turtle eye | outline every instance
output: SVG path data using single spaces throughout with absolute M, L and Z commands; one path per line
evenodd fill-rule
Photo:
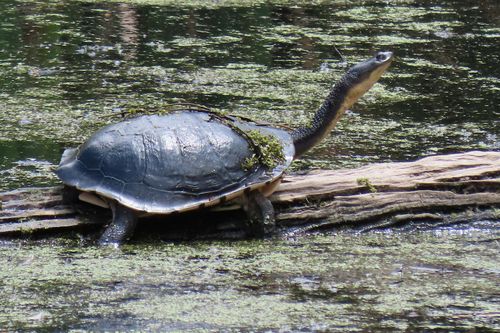
M 379 51 L 375 57 L 376 61 L 380 63 L 383 63 L 392 59 L 393 53 L 389 51 L 381 51 L 380 53 Z
M 387 57 L 385 53 L 381 52 L 379 52 L 376 56 L 376 60 L 378 61 L 382 61 L 381 62 L 387 59 Z

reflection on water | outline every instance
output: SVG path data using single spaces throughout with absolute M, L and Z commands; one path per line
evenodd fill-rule
M 0 1 L 0 189 L 56 183 L 52 170 L 63 148 L 76 145 L 123 110 L 157 109 L 174 102 L 200 103 L 219 110 L 295 126 L 307 122 L 331 85 L 348 67 L 382 49 L 394 50 L 397 58 L 388 74 L 344 117 L 337 129 L 296 167 L 336 168 L 378 161 L 409 160 L 425 155 L 474 149 L 499 150 L 500 6 L 497 0 L 436 2 L 427 0 L 383 1 L 185 1 L 130 1 L 126 3 L 89 1 L 56 2 Z M 0 272 L 0 294 L 12 296 L 0 300 L 0 328 L 24 328 L 112 330 L 217 330 L 349 331 L 495 331 L 499 311 L 494 282 L 498 277 L 498 245 L 494 226 L 478 230 L 466 228 L 464 233 L 412 233 L 400 235 L 320 236 L 298 240 L 222 243 L 136 245 L 117 252 L 82 246 L 78 243 L 36 244 L 2 243 L 0 266 L 13 268 Z

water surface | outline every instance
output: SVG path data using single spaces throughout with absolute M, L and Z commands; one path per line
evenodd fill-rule
M 376 50 L 392 50 L 397 56 L 389 72 L 344 118 L 328 138 L 295 165 L 294 169 L 347 167 L 381 161 L 404 161 L 438 153 L 500 149 L 499 137 L 500 45 L 500 6 L 496 0 L 439 2 L 422 0 L 384 1 L 183 1 L 133 1 L 125 2 L 85 1 L 9 1 L 0 1 L 0 190 L 58 183 L 52 172 L 64 147 L 77 145 L 104 124 L 115 121 L 118 114 L 131 110 L 156 110 L 177 102 L 199 103 L 217 110 L 293 126 L 306 123 L 334 83 L 349 66 L 372 56 Z M 165 243 L 141 241 L 118 250 L 95 248 L 77 234 L 45 241 L 16 240 L 0 243 L 0 327 L 8 331 L 53 330 L 248 331 L 365 331 L 492 332 L 499 329 L 498 225 L 485 221 L 477 225 L 451 227 L 437 230 L 358 234 L 348 233 L 317 235 L 296 239 L 232 242 Z

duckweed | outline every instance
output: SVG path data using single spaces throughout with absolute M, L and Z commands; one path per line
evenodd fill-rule
M 80 144 L 100 127 L 117 120 L 125 111 L 158 112 L 175 103 L 196 103 L 217 111 L 295 127 L 306 124 L 330 88 L 349 66 L 370 57 L 376 49 L 394 50 L 396 58 L 388 74 L 348 112 L 329 137 L 294 165 L 294 169 L 353 167 L 372 162 L 412 160 L 425 155 L 477 149 L 500 149 L 497 111 L 499 102 L 498 6 L 494 0 L 475 2 L 375 1 L 224 0 L 220 1 L 123 0 L 117 1 L 33 1 L 0 1 L 0 190 L 58 183 L 52 171 L 64 148 Z M 156 236 L 117 249 L 93 247 L 85 230 L 41 240 L 38 234 L 25 235 L 25 239 L 0 241 L 0 331 L 302 331 L 335 332 L 357 331 L 498 332 L 498 226 L 486 220 L 477 224 L 438 228 L 422 231 L 344 232 L 243 241 L 168 242 Z

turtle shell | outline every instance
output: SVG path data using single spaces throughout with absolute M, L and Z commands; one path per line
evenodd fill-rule
M 255 189 L 278 180 L 292 161 L 294 153 L 293 141 L 289 133 L 283 130 L 240 120 L 232 117 L 220 117 L 210 113 L 202 112 L 183 111 L 161 116 L 157 115 L 142 116 L 104 127 L 78 148 L 65 150 L 56 173 L 63 182 L 82 191 L 93 192 L 115 200 L 128 207 L 144 212 L 163 214 L 194 209 L 215 204 L 223 200 L 239 196 L 247 189 Z M 274 168 L 268 168 L 258 163 L 248 170 L 243 167 L 245 161 L 256 153 L 251 141 L 244 134 L 250 130 L 258 130 L 261 134 L 274 136 L 282 146 L 285 159 Z

